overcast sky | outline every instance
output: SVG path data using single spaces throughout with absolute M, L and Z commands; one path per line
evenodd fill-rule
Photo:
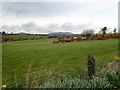
M 42 33 L 59 32 L 68 32 L 79 33 L 86 29 L 94 29 L 96 33 L 97 32 L 103 27 L 105 26 L 109 27 L 109 31 L 112 31 L 113 29 L 118 27 L 118 1 L 120 0 L 104 0 L 104 3 L 103 0 L 81 0 L 81 2 L 4 2 L 0 3 L 1 6 L 2 4 L 2 30 L 6 31 L 7 32 L 12 32 L 19 33 L 17 32 L 36 33 Z

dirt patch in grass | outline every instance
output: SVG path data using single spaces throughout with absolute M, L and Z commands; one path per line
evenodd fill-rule
M 1 45 L 23 45 L 20 43 L 13 43 L 15 44 L 11 43 L 4 43 Z
M 105 70 L 114 71 L 120 70 L 119 69 L 119 62 L 118 61 L 115 61 L 108 63 L 106 67 L 105 66 Z

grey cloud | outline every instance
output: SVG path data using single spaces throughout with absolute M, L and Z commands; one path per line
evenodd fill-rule
M 84 29 L 90 26 L 90 24 L 79 24 L 75 25 L 70 22 L 66 22 L 62 24 L 58 23 L 53 23 L 42 26 L 40 26 L 36 24 L 33 22 L 27 22 L 29 23 L 25 23 L 21 25 L 14 25 L 10 26 L 6 25 L 2 25 L 2 30 L 9 32 L 21 32 L 22 31 L 30 33 L 47 33 L 59 31 L 68 31 L 75 32 L 79 32 Z
M 75 26 L 73 23 L 69 22 L 66 22 L 62 24 L 61 27 L 61 28 L 65 30 L 69 30 L 74 31 L 74 30 L 79 31 L 84 29 L 90 26 L 92 23 L 79 24 L 75 24 Z
M 74 25 L 73 24 L 69 22 L 66 22 L 62 24 L 61 27 L 61 28 L 66 29 L 73 29 L 74 27 Z
M 29 22 L 24 24 L 20 25 L 23 27 L 33 27 L 37 25 L 33 22 Z
M 88 27 L 92 25 L 94 23 L 86 23 L 84 24 L 76 25 L 77 28 L 79 28 L 83 29 Z
M 49 27 L 47 28 L 59 28 L 60 24 L 58 23 L 53 23 L 48 25 Z
M 20 29 L 19 25 L 12 25 L 10 26 L 6 25 L 2 25 L 1 28 L 3 30 L 10 32 L 12 31 L 15 32 L 18 30 L 20 30 Z
M 8 16 L 16 15 L 18 18 L 21 17 L 22 17 L 21 19 L 26 17 L 28 18 L 30 17 L 35 18 L 37 17 L 44 18 L 42 17 L 46 18 L 57 17 L 61 16 L 59 17 L 69 18 L 82 17 L 80 18 L 85 17 L 89 17 L 91 18 L 98 17 L 104 20 L 117 20 L 117 3 L 116 1 L 118 0 L 105 0 L 105 3 L 104 3 L 100 0 L 94 0 L 91 2 L 87 1 L 79 2 L 74 2 L 76 3 L 70 2 L 3 2 L 2 5 L 3 17 Z M 106 4 L 107 2 L 107 6 Z
M 2 2 L 2 7 L 3 15 L 6 15 L 13 14 L 17 16 L 23 16 L 21 17 L 30 16 L 34 16 L 45 17 L 54 16 L 66 14 L 70 13 L 79 9 L 79 11 L 82 7 L 82 4 L 78 5 L 75 6 L 74 3 L 70 3 L 69 1 L 69 3 L 65 2 L 4 2 L 3 4 Z

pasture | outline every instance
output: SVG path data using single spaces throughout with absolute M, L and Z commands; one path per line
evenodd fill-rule
M 18 39 L 25 39 L 34 38 L 45 37 L 47 36 L 34 35 L 4 35 L 0 36 L 1 37 L 11 38 Z
M 2 62 L 3 84 L 7 84 L 9 87 L 9 84 L 15 84 L 15 81 L 22 82 L 23 82 L 27 80 L 25 79 L 29 77 L 29 81 L 35 77 L 36 73 L 41 79 L 41 81 L 44 81 L 46 77 L 53 74 L 53 73 L 58 75 L 60 74 L 62 76 L 67 73 L 69 75 L 73 76 L 78 74 L 82 76 L 85 76 L 87 72 L 86 73 L 87 63 L 87 56 L 90 55 L 94 55 L 96 58 L 96 67 L 97 75 L 101 69 L 109 62 L 113 61 L 113 60 L 118 54 L 118 40 L 116 39 L 103 40 L 83 41 L 77 41 L 66 43 L 56 43 L 58 44 L 52 43 L 53 40 L 57 40 L 53 38 L 50 39 L 46 39 L 30 40 L 18 41 L 14 41 L 4 42 L 2 46 Z M 34 73 L 35 71 L 35 74 L 31 74 L 29 73 Z M 28 72 L 30 75 L 27 76 Z
M 30 40 L 41 39 L 45 38 L 44 39 L 48 37 L 44 35 L 0 35 L 0 42 L 14 41 L 19 41 L 26 40 Z M 2 38 L 2 39 L 1 40 L 1 38 Z

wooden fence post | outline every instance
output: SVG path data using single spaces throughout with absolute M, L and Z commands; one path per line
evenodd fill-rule
M 92 79 L 93 77 L 94 75 L 95 77 L 95 57 L 90 55 L 88 57 L 88 79 Z

